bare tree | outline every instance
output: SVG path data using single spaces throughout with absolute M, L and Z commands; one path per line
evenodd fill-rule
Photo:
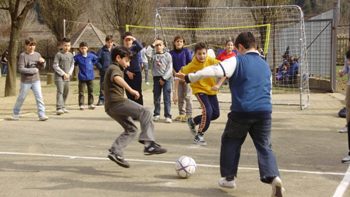
M 84 12 L 85 8 L 85 0 L 77 0 L 73 1 L 67 0 L 39 0 L 39 14 L 45 23 L 55 36 L 57 40 L 61 40 L 64 37 L 63 32 L 63 20 L 65 19 L 69 21 L 73 21 L 77 20 L 80 15 Z M 73 28 L 74 23 L 67 23 L 65 28 L 67 34 L 70 34 Z
M 28 13 L 34 6 L 36 0 L 0 0 L 0 9 L 8 11 L 10 15 L 11 21 L 11 28 L 9 48 L 9 66 L 8 73 L 6 79 L 5 92 L 5 96 L 12 96 L 16 95 L 16 73 L 17 57 L 19 42 L 19 38 L 25 21 Z
M 105 19 L 118 30 L 121 36 L 125 31 L 125 25 L 128 24 L 135 25 L 146 24 L 150 20 L 153 15 L 154 11 L 153 9 L 155 5 L 153 0 L 131 0 L 133 1 L 126 0 L 103 0 L 105 12 Z

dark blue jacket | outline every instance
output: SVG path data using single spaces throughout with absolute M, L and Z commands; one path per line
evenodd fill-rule
M 133 55 L 131 59 L 130 66 L 125 69 L 125 71 L 129 71 L 134 73 L 137 72 L 141 72 L 141 66 L 142 62 L 141 55 L 140 51 L 141 51 L 143 47 L 142 46 L 136 39 L 133 43 L 131 48 L 130 49 Z
M 98 61 L 98 57 L 94 54 L 90 52 L 88 52 L 87 57 L 85 57 L 80 53 L 79 53 L 76 55 L 74 57 L 75 64 L 79 66 L 79 68 L 78 79 L 82 81 L 94 80 L 94 66 L 97 62 Z
M 172 55 L 173 65 L 173 69 L 177 72 L 179 72 L 182 67 L 186 65 L 190 62 L 191 62 L 192 58 L 192 53 L 189 49 L 185 48 L 184 48 L 180 50 L 174 50 L 170 51 L 171 57 Z
M 105 45 L 100 49 L 99 49 L 97 53 L 98 61 L 96 64 L 96 67 L 100 70 L 100 74 L 105 72 L 110 64 L 112 63 L 111 57 L 111 53 Z

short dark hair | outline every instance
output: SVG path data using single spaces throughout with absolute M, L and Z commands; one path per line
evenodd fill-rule
M 79 49 L 81 47 L 88 47 L 88 44 L 87 43 L 83 41 L 83 43 L 82 41 L 79 45 Z
M 195 52 L 199 50 L 206 49 L 207 51 L 208 47 L 207 44 L 203 42 L 201 42 L 197 43 L 194 47 L 194 50 Z
M 36 45 L 37 43 L 35 39 L 31 37 L 27 37 L 29 38 L 25 39 L 25 45 L 29 45 L 32 44 Z
M 123 41 L 125 38 L 125 37 L 129 36 L 133 36 L 131 32 L 125 32 L 122 36 Z
M 68 38 L 64 37 L 62 40 L 63 43 L 68 43 L 72 41 Z
M 106 43 L 107 42 L 112 40 L 113 42 L 113 35 L 107 35 L 105 39 Z
M 346 53 L 346 58 L 349 59 L 350 59 L 350 51 L 349 49 Z
M 122 58 L 124 57 L 128 57 L 131 58 L 132 56 L 132 52 L 127 48 L 123 46 L 120 46 L 113 48 L 111 52 L 111 55 L 112 61 L 116 61 L 115 60 L 118 55 Z
M 234 44 L 234 45 L 237 49 L 240 43 L 245 49 L 255 48 L 256 47 L 256 43 L 254 35 L 250 32 L 243 32 L 241 33 L 240 33 L 236 39 L 235 43 Z

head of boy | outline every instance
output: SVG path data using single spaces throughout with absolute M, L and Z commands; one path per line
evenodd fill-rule
M 163 40 L 159 38 L 157 38 L 156 40 L 155 38 L 154 44 L 153 42 L 155 48 L 155 52 L 159 54 L 159 53 L 163 53 L 164 52 L 164 48 L 165 48 Z
M 173 45 L 174 49 L 179 50 L 183 48 L 185 43 L 185 40 L 182 36 L 178 35 L 174 37 Z
M 240 54 L 245 54 L 248 50 L 252 49 L 256 49 L 256 43 L 254 35 L 250 32 L 243 32 L 239 34 L 235 41 L 234 45 Z
M 30 54 L 34 52 L 36 47 L 36 43 L 37 44 L 35 39 L 31 37 L 30 37 L 26 39 L 25 42 L 25 48 L 26 52 Z
M 123 41 L 123 46 L 124 46 L 130 49 L 132 45 L 132 44 L 135 39 L 132 34 L 131 32 L 125 32 L 122 37 Z
M 208 48 L 206 44 L 204 42 L 200 42 L 196 44 L 194 48 L 195 52 L 195 56 L 198 61 L 202 63 L 205 62 L 207 56 L 207 52 Z
M 64 53 L 69 52 L 71 48 L 71 42 L 69 38 L 63 38 L 62 41 L 62 48 Z
M 81 54 L 83 55 L 87 55 L 88 50 L 88 46 L 86 42 L 81 42 L 79 45 L 79 49 Z
M 107 35 L 105 39 L 105 46 L 109 49 L 111 49 L 114 43 L 113 36 L 111 35 Z
M 112 60 L 116 62 L 121 66 L 124 68 L 126 68 L 130 65 L 130 61 L 132 54 L 130 50 L 124 46 L 120 46 L 113 48 L 111 52 L 111 56 Z
M 232 40 L 227 40 L 225 46 L 225 50 L 228 52 L 232 52 L 234 48 L 234 44 Z

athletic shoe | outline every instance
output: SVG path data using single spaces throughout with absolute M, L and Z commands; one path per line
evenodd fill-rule
M 12 117 L 11 116 L 9 120 L 11 120 L 18 121 L 20 118 L 20 116 L 15 114 L 13 114 Z
M 108 156 L 109 159 L 114 162 L 120 166 L 125 168 L 129 168 L 130 166 L 128 162 L 120 155 L 115 153 L 109 153 Z
M 80 105 L 79 108 L 80 110 L 84 110 L 85 108 L 85 106 L 84 105 Z
M 63 112 L 65 113 L 69 113 L 69 111 L 67 109 L 63 108 Z
M 196 135 L 197 132 L 195 126 L 196 126 L 193 120 L 193 118 L 188 118 L 187 121 L 187 123 L 189 127 L 190 131 L 192 134 L 192 135 Z
M 93 104 L 92 104 L 88 106 L 88 109 L 93 110 L 95 109 L 95 105 Z
M 150 145 L 149 146 L 144 148 L 144 154 L 146 155 L 161 154 L 166 153 L 167 151 L 167 150 L 163 148 L 158 144 L 153 141 L 152 141 Z
M 347 133 L 348 131 L 348 127 L 346 126 L 338 130 L 339 133 Z
M 271 197 L 283 197 L 284 188 L 283 187 L 281 179 L 279 177 L 275 177 L 272 182 L 271 184 L 272 188 L 272 193 Z
M 166 123 L 172 123 L 172 119 L 168 117 L 166 117 L 165 120 Z
M 346 163 L 350 162 L 350 155 L 348 155 L 341 160 L 342 163 Z
M 56 112 L 57 115 L 61 115 L 65 113 L 64 112 L 63 109 L 58 109 Z
M 153 117 L 153 121 L 156 122 L 160 120 L 160 116 L 158 115 L 154 116 Z
M 100 106 L 104 105 L 104 101 L 99 100 L 97 104 L 95 105 Z
M 198 145 L 203 145 L 203 146 L 207 145 L 206 141 L 204 140 L 204 136 L 199 134 L 197 134 L 194 139 L 194 143 Z
M 226 180 L 226 178 L 224 177 L 220 179 L 219 179 L 218 183 L 220 187 L 231 188 L 233 189 L 237 187 L 236 186 L 235 180 L 230 181 Z
M 44 115 L 44 116 L 39 117 L 39 121 L 44 121 L 48 120 L 48 117 Z

